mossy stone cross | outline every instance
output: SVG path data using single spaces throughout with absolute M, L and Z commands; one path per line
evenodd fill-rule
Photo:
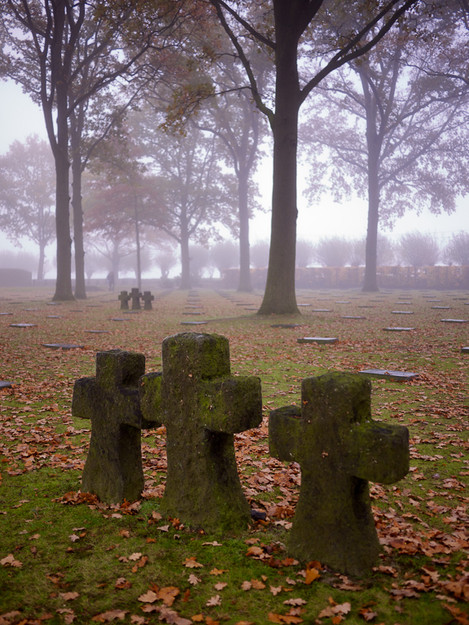
M 341 572 L 356 575 L 364 575 L 375 563 L 380 549 L 369 499 L 368 481 L 390 484 L 405 476 L 409 468 L 408 429 L 403 426 L 379 423 L 371 420 L 371 382 L 356 374 L 340 373 L 330 373 L 317 377 L 302 380 L 302 408 L 287 406 L 271 412 L 269 422 L 269 438 L 270 454 L 282 460 L 299 462 L 301 469 L 301 484 L 299 498 L 288 542 L 288 549 L 292 555 L 304 561 L 317 560 Z
M 242 490 L 237 470 L 234 447 L 234 434 L 260 425 L 262 417 L 261 383 L 258 377 L 231 377 L 230 372 L 229 342 L 227 338 L 215 334 L 181 333 L 164 339 L 162 346 L 162 375 L 150 374 L 141 378 L 141 405 L 145 420 L 161 422 L 166 426 L 167 470 L 166 485 L 162 503 L 162 510 L 194 527 L 199 527 L 216 532 L 244 530 L 250 518 L 250 509 Z
M 89 451 L 85 465 L 82 480 L 82 491 L 96 494 L 101 501 L 108 503 L 120 503 L 125 500 L 132 501 L 138 499 L 143 489 L 144 483 L 141 455 L 141 429 L 143 425 L 142 413 L 140 409 L 138 380 L 145 373 L 145 358 L 143 354 L 117 350 L 96 353 L 96 377 L 85 377 L 75 381 L 72 403 L 72 413 L 75 417 L 91 419 L 92 427 Z

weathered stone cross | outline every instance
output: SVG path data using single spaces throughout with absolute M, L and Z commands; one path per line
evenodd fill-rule
M 118 297 L 121 303 L 120 308 L 122 310 L 127 310 L 129 309 L 129 305 L 128 303 L 131 298 L 131 297 L 126 290 L 122 290 L 124 291 L 121 291 Z
M 301 465 L 301 481 L 300 494 L 287 547 L 292 555 L 302 560 L 317 560 L 344 573 L 362 575 L 372 567 L 379 553 L 379 543 L 369 500 L 368 481 L 390 484 L 406 476 L 409 466 L 408 430 L 404 426 L 383 424 L 371 420 L 371 383 L 357 374 L 330 373 L 322 376 L 304 379 L 302 383 L 302 408 L 287 406 L 271 412 L 269 423 L 269 439 L 270 453 L 281 460 L 296 461 Z
M 84 469 L 82 481 L 82 491 L 96 494 L 103 501 L 109 503 L 119 503 L 125 500 L 132 501 L 140 497 L 144 483 L 141 455 L 141 430 L 143 423 L 142 414 L 140 410 L 138 381 L 145 371 L 145 358 L 143 354 L 118 350 L 96 353 L 96 377 L 85 377 L 75 381 L 72 403 L 72 414 L 76 417 L 92 419 L 92 427 L 89 451 Z
M 162 508 L 165 512 L 193 526 L 220 532 L 245 528 L 250 518 L 250 510 L 241 488 L 235 458 L 233 434 L 258 426 L 262 418 L 261 382 L 258 377 L 231 377 L 230 372 L 229 342 L 227 338 L 213 334 L 181 333 L 164 339 L 162 346 L 163 375 L 148 374 L 141 379 L 141 407 L 146 420 L 165 424 L 167 434 L 167 476 Z
M 140 300 L 141 294 L 138 288 L 132 288 L 131 290 L 132 310 L 139 310 L 141 309 Z
M 154 295 L 152 295 L 151 291 L 144 291 L 142 297 L 142 298 L 144 302 L 144 310 L 152 310 L 152 301 L 154 301 Z

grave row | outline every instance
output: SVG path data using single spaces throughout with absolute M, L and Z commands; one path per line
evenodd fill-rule
M 161 509 L 166 514 L 180 519 L 189 525 L 216 532 L 237 531 L 247 528 L 251 513 L 240 484 L 234 449 L 234 434 L 259 426 L 262 419 L 262 395 L 260 378 L 231 376 L 228 338 L 215 334 L 181 333 L 164 339 L 162 346 L 162 373 L 145 373 L 145 358 L 143 354 L 118 350 L 99 352 L 96 356 L 96 376 L 75 380 L 71 413 L 76 417 L 92 419 L 91 440 L 82 480 L 82 490 L 96 494 L 103 502 L 116 503 L 138 499 L 144 487 L 141 447 L 141 429 L 166 426 L 167 475 Z M 379 555 L 379 544 L 369 501 L 368 481 L 392 483 L 404 477 L 409 469 L 408 430 L 404 426 L 375 423 L 371 417 L 371 382 L 356 374 L 336 372 L 302 380 L 301 407 L 287 406 L 271 412 L 269 419 L 269 447 L 271 455 L 281 460 L 299 462 L 302 474 L 300 494 L 288 541 L 288 551 L 300 560 L 318 560 L 344 573 L 361 575 L 371 568 Z

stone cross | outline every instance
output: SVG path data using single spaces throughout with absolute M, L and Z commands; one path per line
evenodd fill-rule
M 162 346 L 163 375 L 150 374 L 141 378 L 141 408 L 146 421 L 162 422 L 166 427 L 167 471 L 166 486 L 161 507 L 167 514 L 178 518 L 192 526 L 220 532 L 245 529 L 250 518 L 250 509 L 242 490 L 237 470 L 234 447 L 234 434 L 258 426 L 262 418 L 261 382 L 258 377 L 231 377 L 230 372 L 229 342 L 227 338 L 215 334 L 181 333 L 164 339 Z
M 144 310 L 152 310 L 152 301 L 154 301 L 154 295 L 151 294 L 151 291 L 144 291 L 142 298 L 144 302 Z
M 138 380 L 145 372 L 145 358 L 143 354 L 118 350 L 96 353 L 96 377 L 85 377 L 75 381 L 72 403 L 72 413 L 75 417 L 91 419 L 92 427 L 89 451 L 82 478 L 82 491 L 96 494 L 101 501 L 108 503 L 120 503 L 125 500 L 132 501 L 140 497 L 144 483 L 141 455 L 141 429 L 144 425 L 139 402 L 139 393 Z
M 124 291 L 121 291 L 118 297 L 121 303 L 120 308 L 122 310 L 127 310 L 129 309 L 129 305 L 128 303 L 131 298 L 127 291 L 123 290 Z
M 363 575 L 375 564 L 380 549 L 369 499 L 368 481 L 390 484 L 404 477 L 409 469 L 408 429 L 403 426 L 380 423 L 371 420 L 371 382 L 358 375 L 346 373 L 329 373 L 321 376 L 304 379 L 302 383 L 301 411 L 297 406 L 287 406 L 271 412 L 269 422 L 269 440 L 270 454 L 282 460 L 299 462 L 301 469 L 301 484 L 299 498 L 288 543 L 289 553 L 302 560 L 317 560 L 347 574 Z
M 141 309 L 140 301 L 141 293 L 140 293 L 138 288 L 132 288 L 131 291 L 132 306 L 132 310 L 137 310 Z

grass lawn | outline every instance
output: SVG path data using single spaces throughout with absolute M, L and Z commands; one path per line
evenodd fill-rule
M 92 293 L 87 300 L 51 305 L 52 290 L 0 289 L 0 381 L 11 381 L 12 387 L 0 389 L 0 625 L 83 623 L 96 622 L 255 625 L 274 623 L 422 625 L 469 624 L 467 605 L 469 598 L 467 488 L 468 465 L 467 442 L 469 404 L 467 392 L 469 355 L 460 350 L 469 344 L 469 323 L 447 322 L 442 319 L 469 319 L 469 292 L 400 291 L 363 294 L 358 291 L 299 291 L 300 316 L 265 317 L 256 315 L 262 294 L 206 291 L 154 293 L 153 311 L 121 312 L 116 294 Z M 236 435 L 235 444 L 241 482 L 251 507 L 267 515 L 238 535 L 209 534 L 186 526 L 183 519 L 167 518 L 159 511 L 166 477 L 165 432 L 163 427 L 141 433 L 146 488 L 140 502 L 108 507 L 79 489 L 90 436 L 90 422 L 71 417 L 71 400 L 75 378 L 95 374 L 95 352 L 117 348 L 144 353 L 147 372 L 161 370 L 161 342 L 166 336 L 185 331 L 217 333 L 229 338 L 232 374 L 260 376 L 262 383 L 264 418 L 261 427 Z M 418 373 L 412 382 L 373 378 L 373 419 L 409 427 L 411 466 L 407 477 L 393 485 L 370 484 L 372 507 L 383 552 L 370 575 L 359 579 L 348 578 L 317 562 L 299 562 L 288 556 L 285 545 L 298 497 L 301 474 L 297 463 L 288 464 L 269 457 L 267 434 L 269 410 L 300 402 L 301 379 L 331 371 L 357 371 L 370 368 Z M 335 337 L 334 344 L 298 343 L 302 337 Z M 51 349 L 43 344 L 79 345 L 72 349 Z M 208 321 L 200 326 L 180 325 L 189 321 Z M 34 324 L 27 327 L 13 327 L 9 324 Z M 393 327 L 413 329 L 392 332 Z

